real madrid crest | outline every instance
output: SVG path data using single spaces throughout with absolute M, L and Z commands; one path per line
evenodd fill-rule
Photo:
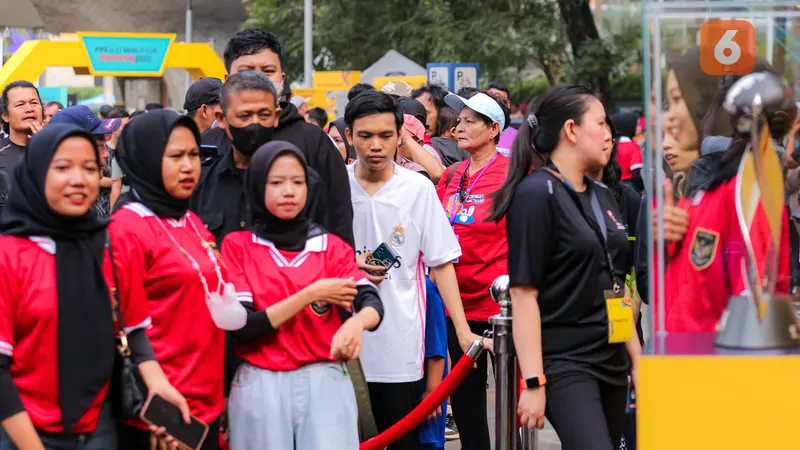
M 405 228 L 399 224 L 394 227 L 394 231 L 390 234 L 390 242 L 392 246 L 397 247 L 402 246 L 405 242 L 405 234 L 404 236 Z

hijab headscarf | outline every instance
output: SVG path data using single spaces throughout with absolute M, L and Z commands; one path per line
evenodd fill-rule
M 617 135 L 613 136 L 616 138 L 618 136 L 632 139 L 635 135 L 636 128 L 638 123 L 638 115 L 635 113 L 620 113 L 611 116 L 610 119 L 616 131 Z
M 265 206 L 265 194 L 268 175 L 272 165 L 278 157 L 287 154 L 295 155 L 303 168 L 308 186 L 308 168 L 306 160 L 301 150 L 293 144 L 283 141 L 272 141 L 260 147 L 249 162 L 245 177 L 246 192 L 250 206 L 250 230 L 258 236 L 271 242 L 279 249 L 290 251 L 303 250 L 312 224 L 308 216 L 308 198 L 302 210 L 294 219 L 288 220 L 281 219 L 272 214 Z
M 729 137 L 733 135 L 731 121 L 725 109 L 721 107 L 723 98 L 722 77 L 710 75 L 703 71 L 700 62 L 700 47 L 695 47 L 686 51 L 671 64 L 682 95 L 698 133 L 698 152 L 702 147 L 703 139 L 709 136 L 720 136 Z M 739 164 L 746 143 L 735 138 L 725 153 L 703 155 L 694 163 L 684 184 L 680 189 L 685 196 L 691 196 L 700 189 L 711 190 L 720 183 L 731 178 L 737 173 Z M 756 56 L 753 72 L 776 72 L 765 59 Z
M 347 128 L 344 117 L 339 118 L 332 122 L 339 132 L 341 136 L 345 146 L 346 150 L 346 157 L 353 160 L 357 159 L 356 153 L 352 145 L 348 141 L 346 137 L 345 131 Z
M 185 215 L 189 207 L 189 199 L 177 199 L 167 192 L 163 183 L 162 165 L 165 148 L 174 129 L 179 126 L 187 127 L 192 133 L 199 144 L 200 134 L 196 124 L 191 118 L 166 109 L 157 109 L 137 117 L 126 126 L 120 138 L 116 154 L 116 158 L 132 189 L 121 195 L 114 209 L 118 209 L 127 203 L 140 202 L 159 217 L 177 219 Z
M 9 202 L 0 221 L 0 233 L 19 237 L 44 236 L 53 239 L 56 245 L 55 270 L 57 297 L 57 347 L 58 389 L 62 423 L 66 433 L 71 433 L 74 426 L 112 375 L 115 347 L 115 332 L 108 286 L 105 281 L 102 268 L 107 221 L 99 217 L 91 207 L 82 217 L 70 217 L 59 214 L 50 207 L 45 195 L 45 183 L 50 164 L 59 146 L 66 138 L 77 137 L 85 139 L 94 149 L 99 168 L 99 156 L 92 136 L 74 125 L 52 124 L 33 136 L 20 164 L 15 167 Z M 44 341 L 41 345 L 53 345 Z

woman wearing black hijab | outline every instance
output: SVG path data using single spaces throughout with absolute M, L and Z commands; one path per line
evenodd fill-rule
M 383 307 L 376 289 L 356 265 L 353 249 L 339 238 L 311 222 L 307 217 L 308 169 L 303 153 L 289 142 L 273 141 L 261 147 L 255 154 L 246 171 L 246 189 L 251 213 L 250 230 L 232 233 L 225 237 L 223 253 L 231 278 L 250 313 L 246 327 L 233 333 L 237 343 L 237 355 L 245 361 L 237 372 L 229 400 L 230 437 L 232 449 L 337 448 L 358 448 L 358 415 L 353 387 L 344 362 L 359 357 L 362 331 L 376 329 L 382 318 Z M 242 290 L 251 294 L 245 301 Z
M 33 136 L 21 163 L 15 169 L 9 203 L 0 222 L 0 386 L 0 417 L 5 433 L 0 434 L 0 449 L 116 449 L 116 440 L 110 417 L 100 414 L 114 366 L 115 332 L 109 289 L 104 279 L 103 268 L 107 221 L 98 217 L 92 208 L 99 191 L 99 156 L 92 136 L 71 125 L 54 124 Z M 123 319 L 127 325 L 129 344 L 148 387 L 169 399 L 175 399 L 175 393 L 161 373 L 141 324 L 147 321 L 146 314 L 122 303 Z
M 207 306 L 212 295 L 224 290 L 226 269 L 216 253 L 214 239 L 194 213 L 188 211 L 189 200 L 200 176 L 199 132 L 193 120 L 172 111 L 155 109 L 130 122 L 121 135 L 116 157 L 131 186 L 130 191 L 120 196 L 109 227 L 119 282 L 118 289 L 122 301 L 130 301 L 133 308 L 149 311 L 152 322 L 147 330 L 157 358 L 167 377 L 177 390 L 186 397 L 191 414 L 209 425 L 211 431 L 201 449 L 217 449 L 220 443 L 217 437 L 218 421 L 224 407 L 223 389 L 225 340 L 223 331 L 216 326 Z M 121 449 L 137 450 L 148 447 L 150 438 L 145 424 L 140 421 L 129 421 L 118 429 Z
M 351 164 L 356 158 L 355 151 L 351 144 L 347 141 L 345 131 L 347 127 L 343 117 L 337 119 L 330 123 L 327 130 L 328 134 L 333 140 L 339 150 L 342 157 L 346 164 Z

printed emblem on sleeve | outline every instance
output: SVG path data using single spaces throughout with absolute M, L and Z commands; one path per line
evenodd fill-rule
M 315 301 L 310 306 L 312 310 L 316 315 L 321 316 L 328 312 L 330 309 L 330 304 L 324 301 Z
M 400 223 L 394 227 L 394 231 L 390 235 L 390 242 L 392 246 L 397 247 L 402 246 L 405 242 L 405 234 L 404 236 L 405 229 Z
M 713 263 L 719 243 L 720 237 L 719 233 L 714 231 L 698 227 L 695 232 L 691 242 L 691 246 L 689 252 L 690 261 L 693 267 L 697 270 L 703 270 L 707 268 Z

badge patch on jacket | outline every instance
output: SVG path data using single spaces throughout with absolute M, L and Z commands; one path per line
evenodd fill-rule
M 708 229 L 697 227 L 692 240 L 689 256 L 692 266 L 697 270 L 703 270 L 709 267 L 714 261 L 720 237 L 719 233 Z

